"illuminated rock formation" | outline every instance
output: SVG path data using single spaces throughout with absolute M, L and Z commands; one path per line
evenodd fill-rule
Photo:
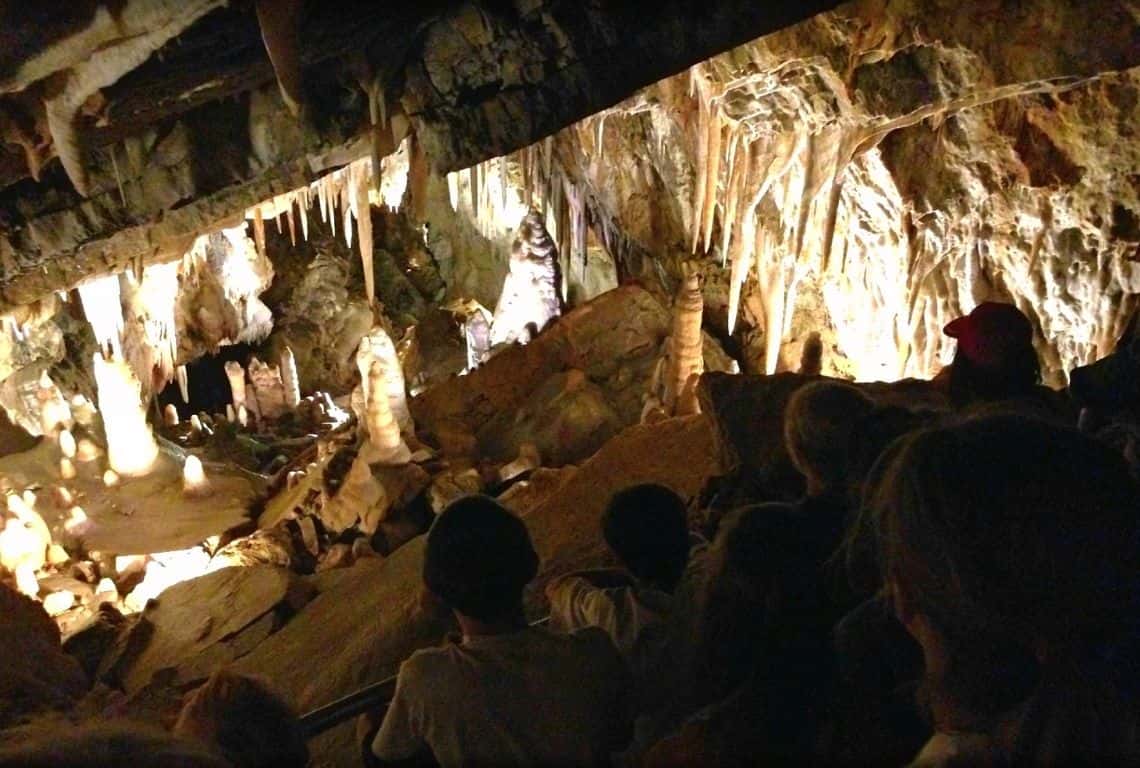
M 289 347 L 285 347 L 280 357 L 280 368 L 285 404 L 290 409 L 296 408 L 301 403 L 301 396 L 296 363 L 293 352 Z
M 563 311 L 562 281 L 557 248 L 538 212 L 532 209 L 520 224 L 510 253 L 509 267 L 491 325 L 490 339 L 492 346 L 517 342 L 526 344 Z
M 384 365 L 378 360 L 374 360 L 369 368 L 365 423 L 367 428 L 368 440 L 367 456 L 369 463 L 394 464 L 407 463 L 411 456 L 410 452 L 403 440 L 398 422 L 392 410 L 387 385 L 388 378 Z
M 695 381 L 704 370 L 702 347 L 702 330 L 703 300 L 699 270 L 690 269 L 679 286 L 673 305 L 672 333 L 666 344 L 665 373 L 663 383 L 662 404 L 668 415 L 688 415 L 699 412 L 695 394 Z
M 275 419 L 281 416 L 288 410 L 285 389 L 279 368 L 263 363 L 254 356 L 250 361 L 248 371 L 249 382 L 253 390 L 255 404 L 260 418 Z
M 381 372 L 380 385 L 388 400 L 388 406 L 402 433 L 409 434 L 414 433 L 414 425 L 407 403 L 406 384 L 402 367 L 396 347 L 387 331 L 382 327 L 376 326 L 361 341 L 356 354 L 356 363 L 361 376 L 360 394 L 354 393 L 353 402 L 358 418 L 364 415 L 364 408 L 372 396 L 373 379 L 371 374 L 374 365 L 378 365 Z
M 146 418 L 145 406 L 140 399 L 140 385 L 127 363 L 120 359 L 106 359 L 98 353 L 93 358 L 94 372 L 98 393 L 98 402 L 107 442 L 108 465 L 116 474 L 130 477 L 147 474 L 158 457 L 158 447 Z

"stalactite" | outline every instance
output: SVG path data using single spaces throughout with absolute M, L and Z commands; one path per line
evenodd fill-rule
M 730 267 L 729 298 L 727 325 L 729 335 L 733 333 L 739 313 L 740 300 L 743 287 L 751 271 L 754 254 L 756 221 L 756 209 L 762 197 L 754 197 L 742 204 L 738 199 L 732 225 L 725 225 L 731 235 L 728 246 Z M 754 149 L 751 142 L 747 142 L 737 151 L 744 153 L 734 161 L 742 168 L 740 184 L 742 190 L 739 194 L 743 194 L 755 180 Z
M 309 241 L 309 229 L 308 212 L 312 203 L 310 190 L 306 188 L 299 191 L 300 199 L 299 212 L 301 223 L 302 235 L 305 242 Z
M 101 349 L 110 349 L 117 357 L 122 355 L 121 341 L 124 328 L 118 275 L 108 275 L 81 284 L 78 289 L 85 316 L 92 328 L 96 341 Z
M 717 196 L 717 190 L 721 160 L 721 147 L 723 132 L 722 121 L 718 109 L 714 106 L 711 111 L 709 122 L 709 132 L 708 163 L 706 184 L 705 207 L 702 213 L 703 230 L 702 239 L 703 248 L 706 253 L 711 246 Z
M 427 193 L 430 170 L 427 158 L 421 143 L 414 135 L 408 137 L 408 183 L 410 188 L 412 205 L 411 216 L 416 221 L 425 221 L 427 217 Z M 447 174 L 450 200 L 453 174 Z
M 328 189 L 323 178 L 315 182 L 317 191 L 318 204 L 322 222 L 327 224 L 329 220 L 328 209 L 329 204 L 328 199 Z
M 365 284 L 365 293 L 368 304 L 372 305 L 375 299 L 375 278 L 373 266 L 373 233 L 368 190 L 369 186 L 366 169 L 360 168 L 356 171 L 353 186 L 355 193 L 354 207 L 358 218 L 358 241 Z
M 283 101 L 294 117 L 300 116 L 303 101 L 300 48 L 300 30 L 303 8 L 303 0 L 256 0 L 256 12 L 264 44 L 275 73 Z
M 286 214 L 290 238 L 291 246 L 295 248 L 297 243 L 296 234 L 296 224 L 294 216 L 293 195 L 288 195 L 286 201 Z
M 448 186 L 449 200 L 453 212 L 457 212 L 459 205 L 459 177 L 457 172 L 449 172 L 446 177 Z
M 188 379 L 188 372 L 185 365 L 179 365 L 176 369 L 176 377 L 178 384 L 180 395 L 184 403 L 188 405 L 190 402 Z
M 706 207 L 705 199 L 709 192 L 707 188 L 708 178 L 706 171 L 709 155 L 709 127 L 710 121 L 708 100 L 705 95 L 705 83 L 696 66 L 691 69 L 691 90 L 696 96 L 698 112 L 698 117 L 696 131 L 697 147 L 695 173 L 695 189 L 693 201 L 693 219 L 691 252 L 695 254 L 698 248 L 703 227 L 703 213 Z
M 254 207 L 254 212 L 253 225 L 255 246 L 259 255 L 263 258 L 266 256 L 266 239 L 263 214 L 260 205 Z
M 107 441 L 108 461 L 111 470 L 120 475 L 133 476 L 145 475 L 150 470 L 158 456 L 158 448 L 146 418 L 146 409 L 141 400 L 141 386 L 128 365 L 121 359 L 105 359 L 101 353 L 96 353 L 93 358 L 94 372 L 98 395 L 98 402 Z
M 747 192 L 743 187 L 747 173 L 748 144 L 741 151 L 740 146 L 743 142 L 742 131 L 738 128 L 732 131 L 729 144 L 727 168 L 726 173 L 726 201 L 722 226 L 721 257 L 721 266 L 725 267 L 727 263 L 730 242 L 736 220 L 736 213 L 741 195 Z M 739 162 L 737 156 L 739 150 L 745 155 L 745 162 Z

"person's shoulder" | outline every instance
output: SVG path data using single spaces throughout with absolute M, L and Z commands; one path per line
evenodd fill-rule
M 400 665 L 399 676 L 406 684 L 422 684 L 430 685 L 446 674 L 454 665 L 460 652 L 458 643 L 449 642 L 441 646 L 424 648 L 415 651 Z
M 592 626 L 582 628 L 561 636 L 583 658 L 601 663 L 620 662 L 620 656 L 611 637 L 604 629 Z

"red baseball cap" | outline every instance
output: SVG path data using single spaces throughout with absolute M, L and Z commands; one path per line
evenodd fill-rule
M 983 302 L 967 315 L 955 319 L 943 328 L 945 334 L 958 340 L 959 349 L 969 360 L 980 365 L 993 366 L 999 365 L 1017 350 L 1032 346 L 1033 331 L 1029 319 L 1016 307 L 1010 304 L 991 302 Z

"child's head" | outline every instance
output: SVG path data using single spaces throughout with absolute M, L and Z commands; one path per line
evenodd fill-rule
M 808 383 L 796 391 L 789 400 L 784 419 L 785 442 L 794 465 L 807 480 L 810 492 L 838 492 L 846 490 L 854 454 L 855 434 L 874 410 L 874 402 L 858 389 L 848 384 L 830 381 Z
M 962 716 L 985 725 L 1032 697 L 1034 718 L 1049 733 L 1026 736 L 1029 751 L 1045 744 L 1037 739 L 1060 739 L 1050 747 L 1066 750 L 1100 728 L 1115 729 L 1110 680 L 1127 680 L 1128 654 L 1120 652 L 1136 634 L 1136 616 L 1140 608 L 1140 525 L 1136 511 L 1137 491 L 1119 455 L 1075 430 L 1017 416 L 995 416 L 913 434 L 895 451 L 874 500 L 884 577 L 895 600 L 896 610 L 918 640 L 945 658 L 926 673 L 928 692 Z M 1077 730 L 1052 732 L 1053 723 L 1071 722 L 1092 702 L 1106 706 Z
M 472 495 L 455 501 L 443 511 L 429 532 L 423 570 L 423 579 L 426 586 L 452 610 L 481 621 L 495 621 L 510 618 L 521 610 L 522 590 L 537 573 L 539 561 L 524 523 L 495 500 L 486 496 Z
M 602 522 L 604 540 L 624 566 L 638 580 L 671 592 L 680 579 L 687 562 L 689 545 L 685 505 L 681 498 L 669 488 L 655 484 L 642 484 L 627 488 L 613 495 L 605 511 Z
M 219 669 L 203 685 L 188 695 L 174 729 L 176 734 L 200 740 L 220 750 L 236 768 L 258 768 L 262 767 L 305 768 L 309 758 L 306 743 L 298 728 L 296 715 L 288 704 L 260 679 Z

